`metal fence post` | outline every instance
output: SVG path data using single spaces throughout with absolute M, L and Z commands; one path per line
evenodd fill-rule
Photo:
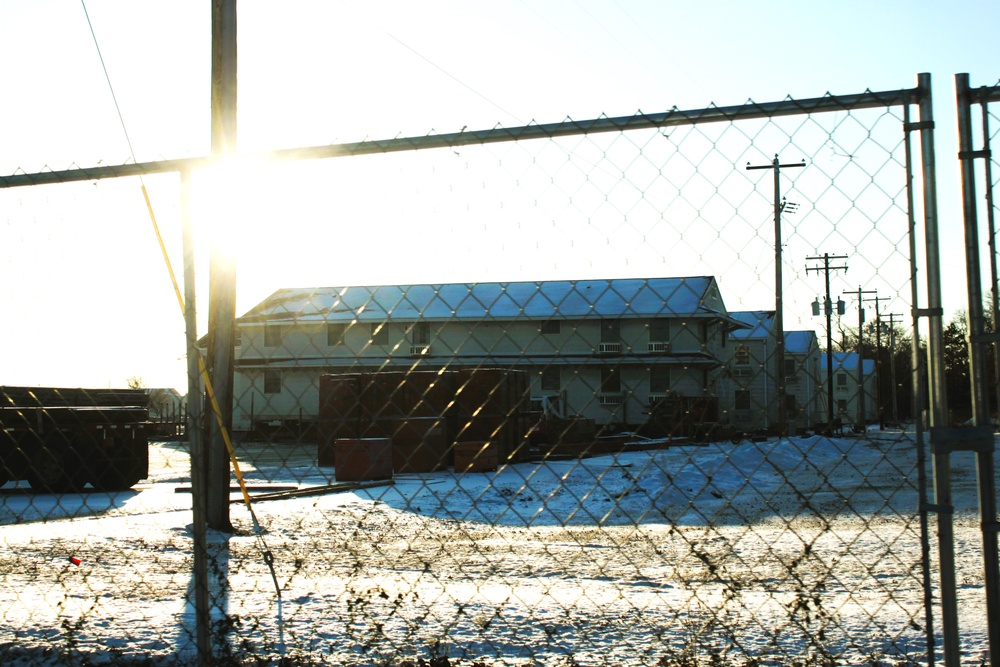
M 936 511 L 938 519 L 938 540 L 941 594 L 943 651 L 945 664 L 949 667 L 958 667 L 960 660 L 954 543 L 953 510 L 950 459 L 946 449 L 935 445 L 934 428 L 947 427 L 947 397 L 944 360 L 943 315 L 937 210 L 933 107 L 930 73 L 918 74 L 920 127 L 927 272 L 927 309 L 929 361 L 928 365 L 929 419 L 933 457 L 933 470 L 935 489 L 935 502 L 931 509 Z
M 911 412 L 914 424 L 917 466 L 921 552 L 922 580 L 924 592 L 924 617 L 928 663 L 929 667 L 933 667 L 935 660 L 935 643 L 929 530 L 928 487 L 926 451 L 926 427 L 922 413 L 927 401 L 927 361 L 921 348 L 920 337 L 920 322 L 922 314 L 919 308 L 920 296 L 917 256 L 917 234 L 913 185 L 912 132 L 919 130 L 919 124 L 911 122 L 910 106 L 903 106 L 904 117 L 904 154 L 906 170 L 911 299 L 911 351 L 912 379 Z
M 967 72 L 955 75 L 958 126 L 966 249 L 969 326 L 970 341 L 969 353 L 972 387 L 972 403 L 974 424 L 979 427 L 989 426 L 989 380 L 986 362 L 986 346 L 987 340 L 981 283 L 974 159 L 989 158 L 988 144 L 980 151 L 975 151 L 972 146 L 971 99 Z M 998 551 L 994 457 L 992 439 L 989 446 L 976 451 L 980 514 L 982 531 L 985 591 L 987 607 L 991 664 L 996 665 L 1000 648 L 1000 555 Z M 995 333 L 989 340 L 996 340 Z
M 201 402 L 203 392 L 197 344 L 197 326 L 195 298 L 194 234 L 191 207 L 191 172 L 185 169 L 181 174 L 181 210 L 183 230 L 185 324 L 187 341 L 188 407 L 187 437 L 190 448 L 191 468 L 192 503 L 193 567 L 192 575 L 196 624 L 196 642 L 199 666 L 208 665 L 211 657 L 208 579 L 206 488 L 207 457 L 204 444 Z

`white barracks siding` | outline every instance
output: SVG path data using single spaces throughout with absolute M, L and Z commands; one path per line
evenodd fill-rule
M 532 397 L 555 397 L 562 413 L 592 418 L 599 423 L 637 424 L 643 421 L 650 399 L 671 391 L 686 396 L 715 396 L 717 375 L 728 365 L 731 351 L 724 346 L 727 334 L 743 325 L 729 316 L 714 277 L 664 278 L 455 284 L 397 285 L 281 289 L 239 318 L 234 415 L 234 427 L 240 431 L 261 423 L 308 424 L 317 418 L 319 375 L 364 371 L 477 367 L 528 370 Z
M 774 311 L 734 311 L 731 316 L 745 324 L 746 328 L 734 331 L 730 338 L 731 360 L 725 377 L 730 378 L 732 412 L 727 421 L 740 430 L 749 431 L 774 428 L 778 423 L 777 370 L 776 366 L 777 330 Z M 785 404 L 789 430 L 800 431 L 811 428 L 825 419 L 825 408 L 819 386 L 822 379 L 819 370 L 820 352 L 815 331 L 784 331 Z M 720 394 L 728 393 L 720 389 Z

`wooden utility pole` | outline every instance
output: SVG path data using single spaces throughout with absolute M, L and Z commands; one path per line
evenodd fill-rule
M 863 373 L 863 327 L 865 319 L 863 303 L 865 294 L 873 294 L 876 290 L 863 290 L 859 284 L 858 290 L 851 292 L 844 292 L 844 294 L 852 295 L 856 295 L 858 300 L 858 312 L 859 316 L 858 325 L 858 331 L 857 352 L 858 356 L 857 369 L 858 404 L 856 429 L 860 434 L 866 430 L 865 411 L 864 378 Z
M 226 532 L 232 532 L 229 510 L 230 460 L 223 429 L 230 433 L 232 428 L 236 287 L 236 262 L 223 245 L 232 241 L 221 234 L 213 234 L 209 272 L 209 304 L 207 342 L 207 365 L 219 415 L 207 409 L 207 521 L 210 528 Z M 216 162 L 222 162 L 236 150 L 237 70 L 237 0 L 212 0 L 211 150 Z M 219 215 L 229 215 L 232 208 L 230 201 L 218 207 Z M 218 225 L 223 221 L 213 220 L 211 224 Z
M 831 255 L 825 252 L 822 257 L 816 256 L 806 257 L 807 261 L 823 260 L 823 267 L 806 267 L 806 273 L 823 271 L 825 275 L 825 301 L 824 305 L 826 318 L 827 360 L 827 436 L 832 435 L 834 420 L 833 373 L 832 324 L 833 303 L 831 299 L 830 278 L 830 271 L 847 270 L 846 263 L 840 266 L 831 266 L 831 260 L 847 260 L 847 255 Z M 814 310 L 814 315 L 819 315 L 818 308 Z
M 783 292 L 782 258 L 781 214 L 785 207 L 780 195 L 780 169 L 785 168 L 800 168 L 805 166 L 805 159 L 800 163 L 781 164 L 776 153 L 771 164 L 753 166 L 748 163 L 745 170 L 771 169 L 773 172 L 774 194 L 775 274 L 775 319 L 777 324 L 775 357 L 776 373 L 776 390 L 778 405 L 778 437 L 787 435 L 787 411 L 785 383 L 785 350 L 782 290 Z
M 896 334 L 895 330 L 896 322 L 904 316 L 901 314 L 891 313 L 887 315 L 889 322 L 889 347 L 890 369 L 891 395 L 891 410 L 893 425 L 899 425 L 897 393 L 897 386 L 895 366 L 895 338 Z
M 875 289 L 876 296 L 866 301 L 875 302 L 875 307 L 876 317 L 874 325 L 876 337 L 875 378 L 875 393 L 874 398 L 876 415 L 879 421 L 880 430 L 884 430 L 884 418 L 881 385 L 882 380 L 881 371 L 881 334 L 882 325 L 879 304 L 880 301 L 886 301 L 891 300 L 887 297 L 877 297 L 877 289 Z

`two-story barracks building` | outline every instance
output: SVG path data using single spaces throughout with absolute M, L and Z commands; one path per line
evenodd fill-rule
M 728 332 L 747 326 L 729 316 L 714 277 L 662 278 L 458 284 L 400 285 L 281 289 L 239 318 L 235 386 L 234 427 L 240 431 L 262 423 L 308 424 L 317 417 L 320 374 L 384 370 L 430 370 L 472 367 L 528 370 L 532 398 L 552 397 L 563 414 L 594 419 L 598 424 L 641 424 L 651 400 L 671 392 L 687 396 L 715 396 L 717 376 L 731 357 L 725 348 Z

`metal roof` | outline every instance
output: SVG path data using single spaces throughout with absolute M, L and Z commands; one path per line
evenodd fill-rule
M 745 328 L 733 331 L 730 335 L 731 338 L 738 340 L 760 339 L 773 336 L 772 330 L 774 319 L 774 311 L 735 311 L 730 313 L 730 317 L 744 324 Z
M 784 340 L 785 344 L 785 351 L 794 354 L 806 354 L 815 347 L 817 339 L 817 335 L 815 331 L 809 330 L 798 330 L 794 331 L 786 331 Z
M 403 320 L 510 319 L 669 317 L 702 317 L 731 321 L 719 299 L 715 277 L 680 277 L 676 278 L 612 279 L 570 281 L 508 282 L 364 286 L 280 289 L 238 319 L 240 323 L 271 321 Z
M 858 366 L 858 354 L 853 352 L 848 353 L 840 352 L 833 353 L 833 371 L 844 370 L 856 373 Z M 863 375 L 872 375 L 875 371 L 875 362 L 871 359 L 862 359 Z M 826 371 L 826 353 L 821 353 L 821 370 Z
M 773 330 L 774 324 L 774 311 L 736 311 L 729 313 L 731 318 L 744 324 L 746 328 L 734 331 L 729 335 L 732 339 L 745 341 L 749 340 L 772 339 L 776 336 Z M 794 354 L 807 354 L 812 348 L 817 333 L 810 330 L 784 331 L 784 343 L 786 352 Z

